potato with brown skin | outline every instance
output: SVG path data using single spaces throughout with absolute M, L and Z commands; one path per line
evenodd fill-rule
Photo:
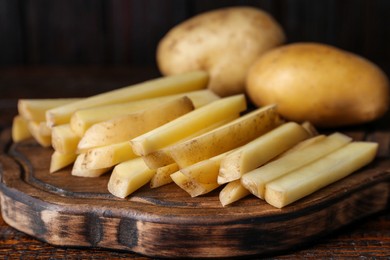
M 389 108 L 389 80 L 383 71 L 373 63 L 357 55 L 332 46 L 316 43 L 295 43 L 276 48 L 261 56 L 252 66 L 247 76 L 247 92 L 251 100 L 258 106 L 263 106 L 269 104 L 277 104 L 280 114 L 286 118 L 298 122 L 309 121 L 317 127 L 335 127 L 361 124 L 375 120 L 383 116 Z
M 252 7 L 231 7 L 211 11 L 197 15 L 172 28 L 160 41 L 157 50 L 157 64 L 162 74 L 169 75 L 202 69 L 208 72 L 210 76 L 209 88 L 222 97 L 245 92 L 245 79 L 249 68 L 256 58 L 268 50 L 285 42 L 285 36 L 281 27 L 270 15 L 263 11 Z

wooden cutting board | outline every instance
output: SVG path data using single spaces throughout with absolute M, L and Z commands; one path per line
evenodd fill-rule
M 377 158 L 373 163 L 348 177 L 282 209 L 277 209 L 256 198 L 250 196 L 228 207 L 221 207 L 218 198 L 218 190 L 199 198 L 190 198 L 184 191 L 172 184 L 155 189 L 145 187 L 125 199 L 120 199 L 110 195 L 107 189 L 108 175 L 96 178 L 83 178 L 71 176 L 68 168 L 54 174 L 49 174 L 49 162 L 52 152 L 52 148 L 42 148 L 35 141 L 30 140 L 17 144 L 11 144 L 8 130 L 1 137 L 0 171 L 1 175 L 0 192 L 2 216 L 9 225 L 38 239 L 54 245 L 84 247 L 97 247 L 130 251 L 153 257 L 223 257 L 277 254 L 315 241 L 341 227 L 384 209 L 389 206 L 390 190 L 390 164 L 389 155 L 390 133 L 386 131 L 354 131 L 347 133 L 356 140 L 368 140 L 380 142 L 380 146 Z

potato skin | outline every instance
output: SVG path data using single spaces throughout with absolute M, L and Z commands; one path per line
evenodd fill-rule
M 263 11 L 252 7 L 229 7 L 203 13 L 193 17 L 172 28 L 160 41 L 157 48 L 157 64 L 161 73 L 166 76 L 200 69 L 208 72 L 210 76 L 209 88 L 219 95 L 223 96 L 244 93 L 246 76 L 249 68 L 257 57 L 266 51 L 285 42 L 285 36 L 281 27 L 270 15 Z
M 299 122 L 308 121 L 318 127 L 336 127 L 360 124 L 376 120 L 385 114 L 389 107 L 389 80 L 383 71 L 373 63 L 355 54 L 328 45 L 316 43 L 296 43 L 283 46 L 272 50 L 258 59 L 250 69 L 247 79 L 247 93 L 255 105 L 260 106 L 276 103 L 281 114 L 285 118 Z

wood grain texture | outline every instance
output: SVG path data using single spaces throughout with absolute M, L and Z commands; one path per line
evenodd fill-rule
M 152 257 L 225 257 L 272 254 L 289 250 L 323 236 L 359 219 L 386 209 L 390 199 L 390 161 L 381 157 L 368 167 L 281 210 L 275 208 L 256 198 L 250 197 L 224 208 L 220 205 L 216 191 L 208 195 L 197 198 L 190 198 L 184 191 L 172 184 L 157 189 L 143 188 L 124 200 L 116 198 L 108 193 L 106 188 L 108 175 L 98 178 L 81 179 L 70 175 L 70 168 L 66 169 L 56 174 L 48 175 L 48 163 L 52 150 L 40 147 L 35 141 L 31 140 L 18 144 L 13 144 L 6 155 L 1 155 L 0 160 L 2 165 L 1 200 L 3 218 L 8 224 L 25 233 L 54 245 L 85 247 L 97 247 L 132 251 Z

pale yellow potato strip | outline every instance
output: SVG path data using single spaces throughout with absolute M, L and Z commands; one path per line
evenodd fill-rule
M 181 172 L 177 171 L 171 175 L 172 180 L 181 188 L 185 191 L 192 197 L 196 197 L 207 193 L 219 187 L 219 183 L 211 183 L 207 184 L 203 183 L 200 183 L 188 177 Z
M 71 172 L 72 175 L 82 177 L 98 177 L 107 172 L 111 169 L 110 167 L 106 168 L 92 169 L 88 169 L 85 167 L 84 160 L 86 158 L 84 158 L 86 154 L 79 154 L 76 159 L 73 165 Z
M 60 153 L 64 154 L 77 153 L 77 148 L 79 140 L 80 142 L 80 137 L 73 132 L 69 124 L 65 124 L 63 125 L 59 125 L 52 128 L 51 127 L 52 133 L 51 137 L 52 139 L 52 145 L 54 149 Z
M 140 188 L 149 182 L 155 173 L 155 170 L 152 170 L 147 167 L 141 157 L 121 163 L 115 166 L 111 174 L 108 184 L 108 189 L 110 193 L 117 197 L 124 198 Z
M 81 98 L 55 98 L 51 99 L 18 99 L 18 113 L 26 119 L 30 121 L 42 122 L 47 120 L 45 114 L 47 110 L 77 101 L 81 100 Z
M 51 145 L 51 134 L 44 129 L 46 128 L 42 126 L 42 122 L 29 121 L 28 123 L 28 127 L 29 131 L 34 138 L 41 146 L 46 147 L 50 147 Z
M 154 169 L 156 169 L 170 164 L 175 163 L 169 152 L 170 146 L 168 146 L 161 149 L 155 151 L 143 156 L 142 157 L 149 168 Z M 176 142 L 177 143 L 183 142 L 187 140 L 191 139 L 197 136 L 201 135 L 228 123 L 237 118 L 241 115 L 235 114 L 231 116 L 233 117 L 227 118 L 225 119 L 202 129 Z
M 91 127 L 94 124 L 141 110 L 145 109 L 147 107 L 151 107 L 155 105 L 185 96 L 190 98 L 195 108 L 198 108 L 221 98 L 208 89 L 203 89 L 194 91 L 160 97 L 139 100 L 122 103 L 100 106 L 88 109 L 77 110 L 71 117 L 70 122 L 71 127 L 79 136 L 83 136 L 87 129 Z
M 237 95 L 220 99 L 193 111 L 157 128 L 146 133 L 131 140 L 131 144 L 135 154 L 142 156 L 150 153 L 177 142 L 209 126 L 238 114 L 246 109 L 246 101 L 244 95 Z
M 170 175 L 179 170 L 179 168 L 176 163 L 172 163 L 172 164 L 167 165 L 156 169 L 156 172 L 150 181 L 150 187 L 153 188 L 161 187 L 162 186 L 168 184 L 172 182 Z
M 158 150 L 143 156 L 142 157 L 147 166 L 152 169 L 158 169 L 158 168 L 166 166 L 170 164 L 176 164 L 172 157 L 171 157 L 169 153 L 167 153 L 165 148 L 161 148 L 163 149 Z
M 121 142 L 127 141 L 173 120 L 193 110 L 194 108 L 192 101 L 188 97 L 184 96 L 177 99 L 169 100 L 153 106 L 144 108 L 142 110 L 95 124 L 89 128 L 81 139 L 78 144 L 78 150 L 81 152 L 92 148 Z
M 298 143 L 308 138 L 309 138 L 309 133 L 300 125 L 294 122 L 288 122 L 274 129 L 246 144 L 238 148 L 223 159 L 221 163 L 220 172 L 218 178 L 218 183 L 223 184 L 235 180 L 240 179 L 243 174 L 252 170 L 264 164 L 285 151 L 289 149 Z
M 51 157 L 49 170 L 51 174 L 52 173 L 53 173 L 70 165 L 76 160 L 77 156 L 77 154 L 73 153 L 64 154 L 57 151 L 54 151 Z
M 265 188 L 265 200 L 274 207 L 281 208 L 294 202 L 322 188 L 347 176 L 373 161 L 376 155 L 378 147 L 378 143 L 364 142 L 352 142 L 325 156 L 320 159 L 287 174 L 267 184 Z
M 199 136 L 195 137 L 184 142 L 180 142 L 167 148 L 167 150 L 176 163 L 182 168 L 186 167 L 195 163 L 217 155 L 228 151 L 243 145 L 280 125 L 282 121 L 277 112 L 275 104 L 258 109 L 239 118 L 216 129 Z
M 183 173 L 183 174 L 197 182 L 205 184 L 216 183 L 219 172 L 221 160 L 226 157 L 226 155 L 230 152 L 226 152 L 226 153 L 221 154 L 205 160 L 193 164 L 179 170 Z
M 60 124 L 69 123 L 72 114 L 76 111 L 82 109 L 94 107 L 98 106 L 144 99 L 175 94 L 197 90 L 206 88 L 208 80 L 208 73 L 201 71 L 196 71 L 178 75 L 163 77 L 151 80 L 103 93 L 92 96 L 75 102 L 51 109 L 46 112 L 46 121 L 50 127 Z
M 310 142 L 313 139 L 318 141 L 316 142 L 312 142 L 308 145 L 301 147 L 301 149 L 296 149 L 292 148 L 293 152 L 287 153 L 283 156 L 245 174 L 241 178 L 241 182 L 251 193 L 260 198 L 264 199 L 265 187 L 266 184 L 297 169 L 318 159 L 336 150 L 352 141 L 352 138 L 340 133 L 335 133 L 331 135 L 320 139 L 316 137 L 306 140 Z
M 28 120 L 23 117 L 19 115 L 16 115 L 13 119 L 11 132 L 12 140 L 16 143 L 27 139 L 32 137 L 32 135 L 28 127 Z
M 235 202 L 245 197 L 251 193 L 241 184 L 240 180 L 236 180 L 226 184 L 220 192 L 219 195 L 219 199 L 222 205 L 222 206 L 226 206 Z
M 110 145 L 99 147 L 88 150 L 85 154 L 83 163 L 86 169 L 94 169 L 107 168 L 128 160 L 136 158 L 138 156 L 134 154 L 130 145 L 126 140 L 125 142 L 118 143 Z

